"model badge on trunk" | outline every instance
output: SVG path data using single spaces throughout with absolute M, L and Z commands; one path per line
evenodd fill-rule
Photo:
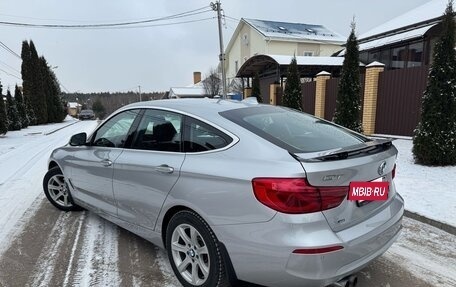
M 327 175 L 322 178 L 323 181 L 329 181 L 336 180 L 340 179 L 343 175 L 344 174 L 340 174 L 338 175 Z

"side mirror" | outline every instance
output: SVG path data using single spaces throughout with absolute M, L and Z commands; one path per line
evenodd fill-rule
M 86 144 L 87 139 L 87 135 L 84 131 L 83 133 L 76 134 L 71 137 L 69 144 L 72 146 L 81 146 Z

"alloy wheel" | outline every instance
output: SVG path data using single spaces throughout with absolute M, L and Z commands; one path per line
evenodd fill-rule
M 209 275 L 210 269 L 210 259 L 207 246 L 203 238 L 196 228 L 188 224 L 180 224 L 173 230 L 171 241 L 171 249 L 174 262 L 181 276 L 189 283 L 195 286 L 199 286 L 205 283 Z
M 69 197 L 68 188 L 63 175 L 59 174 L 58 174 L 51 177 L 48 182 L 48 190 L 49 194 L 54 202 L 59 205 L 65 207 L 72 207 L 72 203 Z

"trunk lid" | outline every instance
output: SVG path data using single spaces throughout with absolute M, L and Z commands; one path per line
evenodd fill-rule
M 392 145 L 390 140 L 376 140 L 349 147 L 317 153 L 298 153 L 292 154 L 295 158 L 299 160 L 306 173 L 308 182 L 313 186 L 344 186 L 348 187 L 352 181 L 385 181 L 389 182 L 388 201 L 374 201 L 358 205 L 357 201 L 350 201 L 345 198 L 341 204 L 334 208 L 322 211 L 330 226 L 335 232 L 348 228 L 361 222 L 375 215 L 388 206 L 395 194 L 395 189 L 392 180 L 392 172 L 395 164 L 397 153 L 397 149 Z M 390 218 L 381 219 L 385 222 Z M 379 225 L 384 222 L 378 222 Z

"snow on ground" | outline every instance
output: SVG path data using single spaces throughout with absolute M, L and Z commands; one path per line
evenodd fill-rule
M 0 254 L 9 245 L 8 239 L 15 234 L 20 231 L 18 226 L 23 225 L 18 221 L 26 221 L 28 217 L 33 215 L 33 210 L 39 206 L 36 202 L 37 196 L 41 195 L 42 191 L 41 183 L 47 168 L 47 161 L 52 150 L 67 143 L 72 135 L 81 132 L 90 132 L 98 125 L 97 121 L 92 121 L 80 122 L 68 117 L 63 123 L 34 126 L 18 131 L 13 131 L 9 132 L 4 136 L 0 137 L 0 206 L 1 210 L 0 223 Z
M 436 228 L 409 218 L 403 218 L 403 228 L 402 233 L 398 240 L 384 255 L 380 260 L 385 259 L 389 261 L 397 263 L 416 276 L 429 283 L 433 286 L 456 286 L 456 256 L 454 252 L 456 249 L 456 237 Z
M 399 151 L 397 162 L 397 168 L 395 181 L 396 187 L 405 200 L 405 209 L 432 219 L 452 225 L 456 227 L 456 166 L 446 167 L 429 167 L 416 164 L 414 162 L 412 151 L 412 140 L 397 139 L 393 143 Z

